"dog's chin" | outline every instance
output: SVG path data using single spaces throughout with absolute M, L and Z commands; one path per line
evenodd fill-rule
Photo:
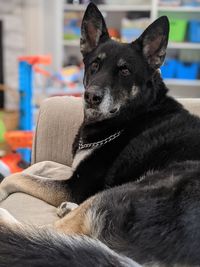
M 85 115 L 85 120 L 88 121 L 92 121 L 99 120 L 102 116 L 101 112 L 96 109 L 90 108 L 85 108 L 84 117 Z
M 112 117 L 116 116 L 116 115 L 118 111 L 118 110 L 119 109 L 115 108 L 105 113 L 100 111 L 101 110 L 90 108 L 85 108 L 84 112 L 84 116 L 85 122 L 89 124 L 90 123 L 98 122 L 101 121 L 112 118 Z

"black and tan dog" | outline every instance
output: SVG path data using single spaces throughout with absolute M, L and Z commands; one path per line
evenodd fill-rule
M 30 194 L 56 206 L 65 201 L 75 202 L 81 205 L 58 221 L 51 228 L 38 230 L 27 228 L 18 223 L 3 209 L 0 213 L 1 222 L 0 235 L 0 266 L 138 266 L 132 260 L 146 266 L 200 266 L 200 119 L 190 114 L 178 103 L 167 95 L 167 89 L 160 76 L 159 69 L 164 60 L 168 41 L 169 25 L 167 17 L 161 17 L 148 27 L 137 40 L 129 44 L 119 43 L 110 39 L 103 17 L 95 5 L 89 4 L 82 23 L 81 49 L 85 66 L 84 87 L 85 113 L 83 122 L 73 146 L 74 160 L 73 165 L 74 173 L 68 181 L 59 181 L 47 179 L 27 179 L 17 174 L 4 179 L 0 187 L 0 200 L 4 199 L 10 194 L 18 191 Z M 85 236 L 68 237 L 62 234 L 76 234 Z M 46 257 L 50 257 L 51 262 L 47 263 Z

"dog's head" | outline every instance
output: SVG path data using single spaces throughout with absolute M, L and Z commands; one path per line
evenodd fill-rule
M 85 119 L 87 122 L 100 121 L 111 118 L 117 115 L 129 102 L 141 97 L 145 90 L 148 90 L 148 83 L 159 69 L 163 62 L 165 57 L 168 40 L 169 28 L 169 23 L 167 17 L 163 16 L 158 19 L 148 27 L 138 39 L 131 43 L 120 43 L 110 38 L 108 32 L 103 16 L 95 5 L 91 3 L 88 6 L 84 15 L 81 28 L 81 35 L 80 48 L 83 56 L 85 67 L 84 83 L 85 91 L 84 97 L 85 109 Z

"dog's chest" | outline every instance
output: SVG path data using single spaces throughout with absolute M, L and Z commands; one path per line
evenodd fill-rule
M 90 149 L 86 149 L 78 151 L 75 155 L 72 165 L 72 169 L 76 169 L 78 165 L 90 155 L 91 155 L 91 153 L 96 149 L 92 148 Z

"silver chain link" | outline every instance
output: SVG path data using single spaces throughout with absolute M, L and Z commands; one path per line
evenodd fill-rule
M 108 143 L 120 136 L 123 130 L 122 130 L 120 131 L 119 131 L 112 135 L 104 139 L 97 142 L 89 143 L 84 144 L 82 138 L 80 138 L 79 143 L 78 150 L 81 150 L 87 148 L 96 148 L 106 144 L 107 143 Z

